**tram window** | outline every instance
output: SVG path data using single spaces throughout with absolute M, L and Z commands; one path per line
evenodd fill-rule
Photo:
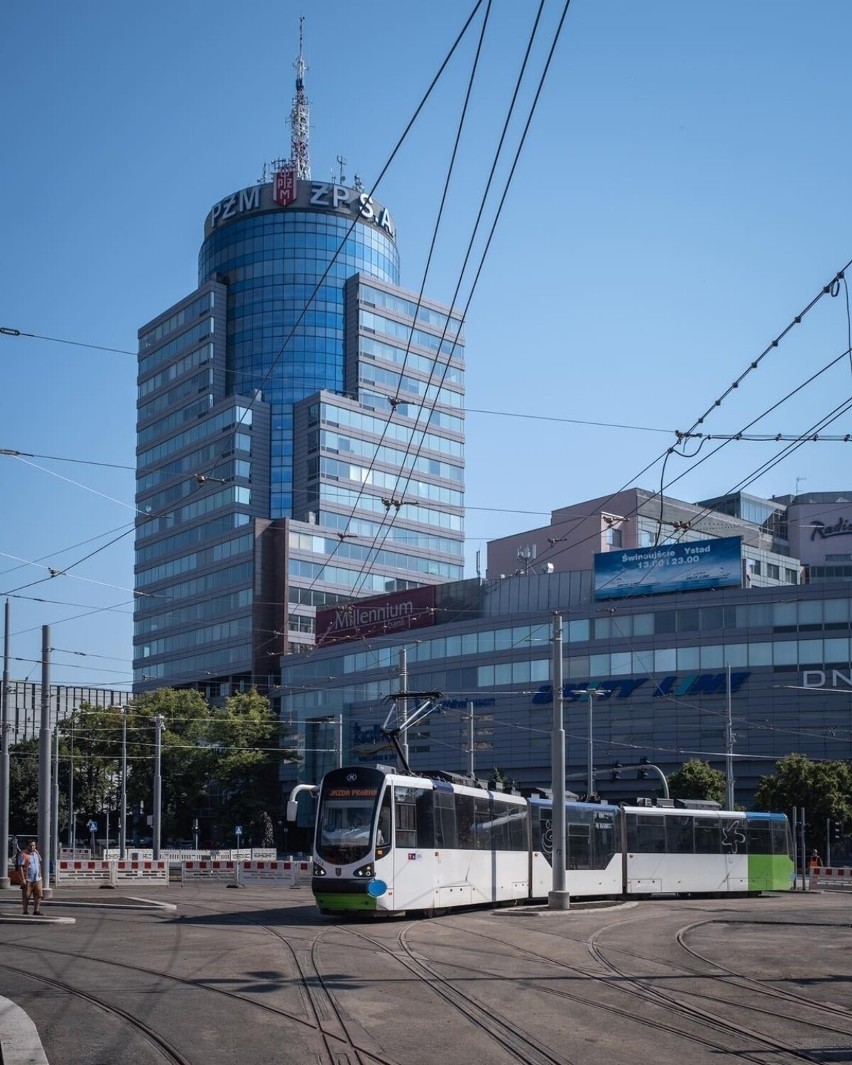
M 694 853 L 693 828 L 694 817 L 688 815 L 672 818 L 669 822 L 667 828 L 667 843 L 669 852 L 679 854 L 690 854 Z
M 462 849 L 471 849 L 475 846 L 473 829 L 474 819 L 474 802 L 472 796 L 456 794 L 455 798 L 456 802 L 456 818 L 457 846 Z
M 743 817 L 733 819 L 723 819 L 721 828 L 722 834 L 722 849 L 724 853 L 735 854 L 743 854 L 747 853 L 746 821 Z
M 569 869 L 591 869 L 591 839 L 590 826 L 586 824 L 569 823 L 567 827 L 567 852 Z
M 380 856 L 386 852 L 391 842 L 391 813 L 390 790 L 388 789 L 384 793 L 380 810 L 379 815 L 376 844 L 377 848 L 377 855 Z
M 702 854 L 719 854 L 721 850 L 720 822 L 718 818 L 712 817 L 695 817 L 695 852 Z
M 397 848 L 412 848 L 416 846 L 416 816 L 415 797 L 413 789 L 403 788 L 397 788 L 395 794 L 395 817 L 396 821 L 395 844 Z
M 770 822 L 766 820 L 747 819 L 748 854 L 772 854 L 772 847 L 770 829 Z
M 592 840 L 592 858 L 593 868 L 605 870 L 617 849 L 616 838 L 616 828 L 614 816 L 595 813 L 594 818 L 594 828 Z
M 771 828 L 770 832 L 772 844 L 772 850 L 774 854 L 784 855 L 788 853 L 790 848 L 788 834 L 788 827 L 786 822 L 778 820 L 770 822 Z
M 666 849 L 665 821 L 662 816 L 646 815 L 641 814 L 636 816 L 635 837 L 635 848 L 630 848 L 645 853 L 664 853 Z
M 551 827 L 551 810 L 543 807 L 534 807 L 532 811 L 532 833 L 531 850 L 549 854 L 551 847 L 550 837 Z
M 456 833 L 455 796 L 452 792 L 434 791 L 434 820 L 435 844 L 437 848 L 452 849 L 456 847 Z
M 416 799 L 416 828 L 417 848 L 433 849 L 435 845 L 435 837 L 433 800 L 434 792 L 430 789 L 423 789 L 418 791 Z
M 508 846 L 511 851 L 527 851 L 527 816 L 525 807 L 513 806 L 510 814 L 508 826 Z
M 499 830 L 494 824 L 497 813 L 495 806 L 488 797 L 475 797 L 474 805 L 473 846 L 477 849 L 489 850 L 499 848 Z

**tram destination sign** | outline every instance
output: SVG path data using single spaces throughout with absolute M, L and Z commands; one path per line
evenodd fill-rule
M 742 538 L 736 536 L 626 550 L 619 550 L 595 554 L 594 573 L 594 594 L 597 601 L 631 596 L 660 594 L 726 587 L 740 587 L 742 583 Z

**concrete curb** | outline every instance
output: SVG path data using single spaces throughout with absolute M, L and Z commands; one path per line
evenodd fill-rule
M 0 1061 L 5 1065 L 49 1065 L 36 1027 L 24 1010 L 7 998 L 0 997 Z

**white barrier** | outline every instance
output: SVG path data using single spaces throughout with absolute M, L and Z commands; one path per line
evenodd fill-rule
M 272 860 L 274 861 L 244 861 L 239 864 L 239 884 L 252 884 L 274 883 L 295 886 L 297 872 L 292 862 Z
M 237 872 L 237 863 L 233 861 L 208 860 L 188 861 L 181 863 L 181 882 L 199 880 L 212 880 L 236 882 Z
M 146 886 L 168 886 L 169 880 L 169 863 L 165 860 L 119 860 L 110 863 L 114 868 L 113 886 L 123 883 L 133 882 L 137 883 L 144 882 Z
M 852 888 L 852 867 L 819 867 L 809 869 L 811 886 L 823 888 L 831 887 L 846 888 Z
M 169 867 L 167 861 L 144 860 L 140 861 L 100 860 L 60 860 L 56 867 L 56 883 L 86 883 L 114 887 L 124 883 L 144 881 L 148 885 L 167 886 L 169 881 Z
M 84 883 L 112 885 L 113 870 L 111 862 L 98 860 L 60 860 L 56 866 L 56 883 Z

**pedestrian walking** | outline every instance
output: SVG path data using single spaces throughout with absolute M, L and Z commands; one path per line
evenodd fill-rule
M 14 864 L 14 876 L 12 882 L 20 886 L 22 895 L 22 903 L 24 903 L 26 898 L 26 881 L 25 874 L 28 857 L 27 851 L 19 846 L 16 839 L 15 847 Z
M 43 893 L 42 864 L 35 840 L 31 840 L 26 849 L 27 856 L 24 871 L 23 902 L 23 914 L 28 915 L 30 898 L 33 902 L 33 916 L 41 916 L 41 904 Z
M 822 867 L 822 860 L 817 850 L 814 848 L 809 859 L 809 867 L 812 869 L 817 869 Z

